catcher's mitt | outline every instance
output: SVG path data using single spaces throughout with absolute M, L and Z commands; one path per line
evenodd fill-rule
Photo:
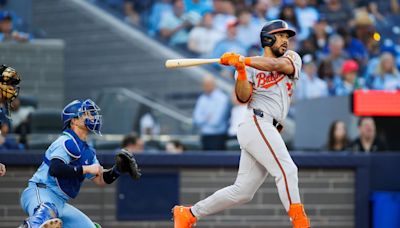
M 140 178 L 141 174 L 136 161 L 134 157 L 127 151 L 123 149 L 121 149 L 117 154 L 115 157 L 115 163 L 117 168 L 119 172 L 124 173 L 129 173 L 129 174 L 132 178 L 136 180 Z

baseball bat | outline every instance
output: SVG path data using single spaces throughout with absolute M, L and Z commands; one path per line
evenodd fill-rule
M 192 58 L 194 59 L 170 59 L 165 62 L 165 67 L 168 68 L 175 68 L 188 67 L 201 65 L 206 64 L 215 63 L 219 63 L 220 59 L 219 58 L 211 59 L 198 59 Z

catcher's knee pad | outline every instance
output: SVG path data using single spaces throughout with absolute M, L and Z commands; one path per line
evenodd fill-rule
M 62 223 L 61 219 L 57 218 L 59 217 L 58 211 L 55 205 L 52 203 L 44 202 L 46 203 L 42 203 L 34 210 L 34 214 L 26 219 L 22 227 L 31 228 L 60 228 L 62 227 Z

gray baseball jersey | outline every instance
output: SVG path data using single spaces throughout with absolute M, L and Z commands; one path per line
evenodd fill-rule
M 302 65 L 301 57 L 294 51 L 289 50 L 283 55 L 286 57 L 292 62 L 295 70 L 294 75 L 290 77 L 282 73 L 275 71 L 270 72 L 258 70 L 250 67 L 246 67 L 248 81 L 253 84 L 253 93 L 251 99 L 248 104 L 249 109 L 259 109 L 271 116 L 279 122 L 284 120 L 288 112 L 296 81 L 299 77 L 299 75 Z

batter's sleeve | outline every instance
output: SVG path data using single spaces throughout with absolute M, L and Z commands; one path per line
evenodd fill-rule
M 291 50 L 288 50 L 284 55 L 284 57 L 288 58 L 291 62 L 294 68 L 294 72 L 293 77 L 295 79 L 299 79 L 300 74 L 302 65 L 302 61 L 300 56 L 295 52 Z

